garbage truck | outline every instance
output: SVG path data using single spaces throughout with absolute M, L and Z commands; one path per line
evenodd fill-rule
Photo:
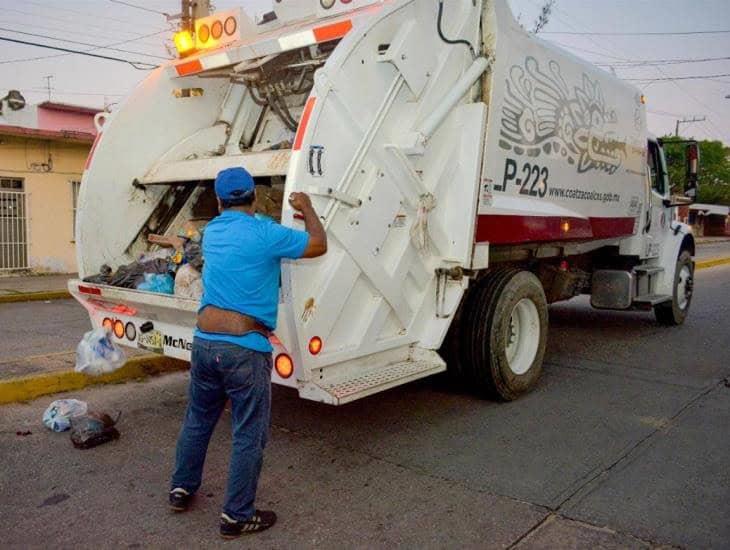
M 662 142 L 647 131 L 645 96 L 636 88 L 524 30 L 502 0 L 274 0 L 271 13 L 254 18 L 241 8 L 197 18 L 190 30 L 174 37 L 180 55 L 152 71 L 114 112 L 97 115 L 98 136 L 88 156 L 79 195 L 76 233 L 79 279 L 69 281 L 70 292 L 87 309 L 94 327 L 108 326 L 116 343 L 189 361 L 199 301 L 195 298 L 105 284 L 90 276 L 160 254 L 160 239 L 176 238 L 191 221 L 200 227 L 218 214 L 212 182 L 221 169 L 242 165 L 255 177 L 258 196 L 277 223 L 304 228 L 285 198 L 292 192 L 308 192 L 328 234 L 329 252 L 320 258 L 282 264 L 278 325 L 270 338 L 274 348 L 273 383 L 296 388 L 302 398 L 339 405 L 446 370 L 477 391 L 511 401 L 533 388 L 540 377 L 548 332 L 548 304 L 589 294 L 592 307 L 611 310 L 653 310 L 660 325 L 682 324 L 692 300 L 695 241 L 688 226 L 678 222 L 670 186 Z M 697 146 L 689 143 L 684 199 L 696 192 Z

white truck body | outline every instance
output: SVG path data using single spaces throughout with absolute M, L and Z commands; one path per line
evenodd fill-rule
M 152 231 L 173 234 L 198 211 L 219 170 L 242 165 L 260 181 L 285 181 L 284 196 L 295 190 L 309 192 L 328 232 L 329 252 L 321 258 L 284 264 L 274 355 L 289 354 L 295 373 L 286 379 L 274 371 L 273 382 L 296 387 L 302 397 L 337 405 L 447 369 L 438 352 L 470 284 L 495 261 L 529 252 L 534 258 L 581 255 L 609 247 L 653 270 L 645 295 L 671 296 L 675 261 L 688 230 L 671 221 L 671 211 L 661 204 L 669 195 L 652 191 L 647 172 L 647 132 L 644 102 L 639 90 L 522 30 L 504 0 L 448 1 L 444 6 L 442 28 L 447 37 L 467 40 L 478 53 L 475 59 L 465 45 L 445 43 L 437 34 L 437 0 L 366 1 L 335 5 L 331 16 L 318 2 L 283 1 L 278 20 L 259 27 L 242 12 L 225 13 L 238 19 L 236 40 L 157 68 L 101 126 L 82 179 L 76 234 L 80 278 L 95 274 L 103 263 L 116 268 L 150 249 L 144 236 Z M 119 321 L 128 329 L 117 341 L 186 360 L 190 357 L 197 301 L 71 280 L 68 287 L 89 312 L 93 325 Z M 258 78 L 302 72 L 298 88 L 285 77 L 271 89 L 260 84 Z M 275 88 L 284 98 L 284 108 L 261 105 L 262 94 Z M 303 228 L 284 200 L 281 223 Z M 321 353 L 308 353 L 308 343 L 315 336 L 323 342 Z

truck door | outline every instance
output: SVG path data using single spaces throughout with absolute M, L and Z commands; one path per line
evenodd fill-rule
M 647 172 L 649 191 L 648 209 L 644 221 L 645 246 L 644 253 L 644 258 L 655 258 L 660 255 L 671 220 L 671 211 L 663 203 L 668 199 L 670 193 L 667 169 L 663 151 L 656 141 L 650 140 L 648 144 L 648 154 L 647 159 L 648 167 Z

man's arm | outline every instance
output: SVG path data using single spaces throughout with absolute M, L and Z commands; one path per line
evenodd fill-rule
M 314 258 L 324 255 L 327 251 L 327 236 L 324 228 L 320 220 L 311 203 L 309 196 L 305 193 L 299 193 L 295 192 L 290 195 L 289 202 L 293 209 L 301 213 L 304 218 L 305 226 L 305 230 L 309 235 L 308 245 L 302 257 L 305 258 Z

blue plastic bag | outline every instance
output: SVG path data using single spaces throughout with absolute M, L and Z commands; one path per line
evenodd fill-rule
M 61 432 L 69 429 L 71 425 L 71 419 L 85 415 L 88 409 L 87 403 L 74 399 L 60 399 L 52 402 L 43 414 L 43 423 L 47 428 L 57 432 Z
M 164 294 L 174 294 L 174 280 L 172 276 L 168 274 L 144 273 L 144 281 L 137 286 L 137 290 L 145 291 Z

